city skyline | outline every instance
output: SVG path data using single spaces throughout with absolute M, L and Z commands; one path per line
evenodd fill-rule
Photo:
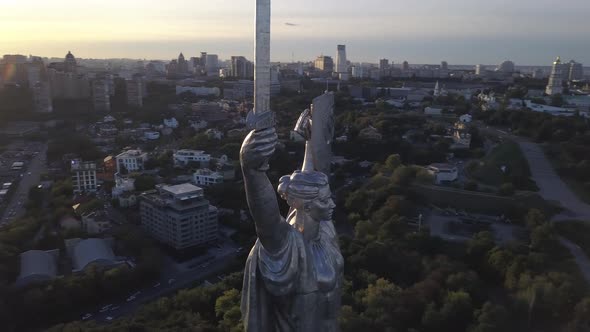
M 388 58 L 397 63 L 407 60 L 413 63 L 438 63 L 443 59 L 452 64 L 495 64 L 507 59 L 523 65 L 549 65 L 558 54 L 565 60 L 573 59 L 582 63 L 590 63 L 590 46 L 583 35 L 590 3 L 580 0 L 569 0 L 567 6 L 555 6 L 548 0 L 537 1 L 527 0 L 516 3 L 499 0 L 490 1 L 484 9 L 478 4 L 462 0 L 452 0 L 443 4 L 432 0 L 406 4 L 381 0 L 369 0 L 363 3 L 363 9 L 347 2 L 329 0 L 319 3 L 303 0 L 296 3 L 277 1 L 273 2 L 273 20 L 272 61 L 311 61 L 320 54 L 335 56 L 337 44 L 346 44 L 349 60 L 376 63 L 381 58 Z M 165 60 L 176 57 L 181 50 L 188 56 L 196 56 L 202 51 L 219 54 L 224 60 L 233 55 L 243 55 L 251 58 L 253 54 L 253 28 L 251 20 L 254 10 L 254 2 L 250 0 L 220 0 L 212 4 L 202 1 L 195 2 L 173 0 L 163 3 L 150 0 L 119 3 L 112 0 L 79 2 L 57 0 L 50 3 L 34 0 L 24 3 L 13 0 L 2 0 L 3 11 L 0 15 L 0 29 L 7 32 L 0 37 L 0 54 L 29 54 L 60 58 L 70 49 L 80 58 L 133 58 Z

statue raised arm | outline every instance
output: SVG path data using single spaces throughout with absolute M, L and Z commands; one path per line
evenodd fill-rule
M 265 249 L 271 252 L 277 251 L 282 245 L 289 227 L 281 216 L 275 192 L 267 176 L 263 166 L 267 164 L 269 159 L 274 152 L 277 141 L 277 135 L 273 127 L 259 131 L 253 130 L 245 139 L 241 148 L 240 157 L 247 200 L 251 214 L 254 220 L 258 237 Z
M 332 212 L 335 207 L 331 194 L 328 177 L 325 172 L 329 172 L 329 158 L 326 168 L 326 159 L 330 154 L 329 148 L 333 131 L 332 111 L 333 95 L 325 94 L 317 105 L 315 100 L 311 111 L 305 111 L 297 125 L 301 128 L 307 128 L 306 158 L 303 167 L 292 174 L 281 178 L 278 189 L 281 198 L 286 200 L 291 209 L 286 219 L 280 216 L 277 201 L 267 177 L 264 166 L 274 151 L 277 138 L 274 128 L 251 132 L 245 140 L 240 153 L 248 203 L 256 225 L 258 240 L 252 249 L 246 263 L 241 307 L 245 329 L 249 332 L 294 331 L 328 331 L 338 331 L 338 314 L 340 306 L 340 293 L 342 282 L 343 260 L 339 250 L 337 237 L 332 220 Z

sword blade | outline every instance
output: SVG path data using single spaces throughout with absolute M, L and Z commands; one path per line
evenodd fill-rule
M 271 78 L 270 71 L 270 32 L 271 10 L 271 5 L 270 0 L 256 0 L 256 23 L 255 56 L 254 94 L 254 114 L 259 115 L 270 112 L 270 83 Z

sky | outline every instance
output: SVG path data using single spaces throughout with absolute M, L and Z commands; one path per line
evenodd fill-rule
M 335 56 L 337 44 L 346 44 L 348 57 L 351 61 L 377 62 L 381 58 L 387 58 L 397 63 L 407 60 L 411 63 L 439 63 L 443 59 L 451 64 L 496 64 L 509 59 L 520 65 L 549 65 L 557 55 L 590 65 L 590 0 L 425 0 L 409 1 L 387 0 L 272 0 L 272 61 L 309 61 L 321 54 Z M 0 54 L 18 54 L 62 57 L 70 50 L 79 58 L 116 58 L 173 59 L 182 51 L 186 57 L 197 56 L 202 51 L 218 54 L 225 59 L 233 55 L 243 55 L 251 59 L 254 52 L 254 0 L 0 0 Z

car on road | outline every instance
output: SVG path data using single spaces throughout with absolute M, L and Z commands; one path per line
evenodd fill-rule
M 101 308 L 99 312 L 102 312 L 100 313 L 108 311 L 113 305 L 114 304 L 108 304 Z
M 113 317 L 111 316 L 107 316 L 106 319 L 108 321 L 112 321 L 113 319 Z
M 92 317 L 92 314 L 88 313 L 86 314 L 83 316 L 82 315 L 82 320 L 86 320 Z

